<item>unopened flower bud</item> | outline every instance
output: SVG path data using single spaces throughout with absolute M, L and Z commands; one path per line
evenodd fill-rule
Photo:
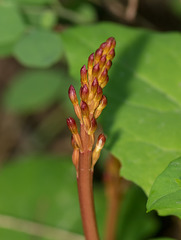
M 103 66 L 104 66 L 106 62 L 106 55 L 103 55 L 100 60 L 99 65 L 99 66 L 101 70 Z
M 72 133 L 73 134 L 79 133 L 78 132 L 77 126 L 75 120 L 71 117 L 70 116 L 67 120 L 67 124 L 69 129 Z
M 103 94 L 102 88 L 98 85 L 97 91 L 95 96 L 93 100 L 94 100 L 94 104 L 92 108 L 91 109 L 91 113 L 93 113 L 98 106 Z
M 94 53 L 93 53 L 89 56 L 88 61 L 88 80 L 90 84 L 92 81 L 92 72 L 94 61 Z
M 112 60 L 113 59 L 115 55 L 115 51 L 113 47 L 107 55 L 107 60 Z
M 97 141 L 96 145 L 97 151 L 98 149 L 102 150 L 102 148 L 103 148 L 106 141 L 106 136 L 105 138 L 104 134 L 100 134 Z
M 72 132 L 73 136 L 74 139 L 77 145 L 81 150 L 82 146 L 82 145 L 79 133 L 78 132 L 77 126 L 75 120 L 71 117 L 70 116 L 67 120 L 67 124 L 70 131 Z
M 77 104 L 78 102 L 78 101 L 75 89 L 71 84 L 68 91 L 68 93 L 69 97 L 73 105 Z
M 81 114 L 80 106 L 79 106 L 77 97 L 75 89 L 72 85 L 69 87 L 68 94 L 70 99 L 74 107 L 75 112 L 77 116 L 80 120 L 82 119 Z
M 105 48 L 107 43 L 105 42 L 101 44 L 99 48 L 104 49 Z
M 90 92 L 88 100 L 90 102 L 94 97 L 97 91 L 98 85 L 98 81 L 96 77 L 92 83 Z
M 81 107 L 82 115 L 85 116 L 89 116 L 89 109 L 87 104 L 83 101 L 81 103 Z
M 97 65 L 94 65 L 92 72 L 92 75 L 93 79 L 98 76 L 99 70 L 100 70 L 99 65 L 99 63 L 95 64 Z
M 107 84 L 109 80 L 109 76 L 107 76 L 104 82 L 100 84 L 101 88 L 103 89 Z
M 97 123 L 94 117 L 91 119 L 91 126 L 88 132 L 89 135 L 95 134 L 93 133 L 95 132 L 97 127 Z
M 102 149 L 103 148 L 106 141 L 106 139 L 104 135 L 105 134 L 100 134 L 97 141 L 95 148 L 92 155 L 92 171 L 94 167 L 94 166 L 99 158 L 100 157 L 100 153 Z
M 98 107 L 97 108 L 95 112 L 94 117 L 97 118 L 99 117 L 103 110 L 106 106 L 107 104 L 107 100 L 106 96 L 103 95 Z
M 98 80 L 99 80 L 99 84 L 101 84 L 105 81 L 108 74 L 108 71 L 106 67 L 103 72 L 101 74 Z
M 104 51 L 100 48 L 96 50 L 95 54 L 94 65 L 96 65 L 100 60 L 103 52 Z
M 108 69 L 110 69 L 112 65 L 112 61 L 110 59 L 106 64 L 105 66 L 108 71 L 110 70 Z
M 114 38 L 113 37 L 109 37 L 111 38 L 108 38 L 106 42 L 111 41 L 111 48 L 115 48 L 116 44 L 116 42 Z
M 81 69 L 80 71 L 81 79 L 81 85 L 84 86 L 82 85 L 87 84 L 87 72 L 85 64 Z
M 113 42 L 110 41 L 106 42 L 106 45 L 103 50 L 103 54 L 107 54 L 109 51 L 111 47 L 112 43 Z
M 98 101 L 99 102 L 101 100 L 103 92 L 101 87 L 98 85 L 98 86 L 95 98 L 93 99 L 97 102 Z
M 81 109 L 83 118 L 83 122 L 85 127 L 85 130 L 88 132 L 90 128 L 90 123 L 89 114 L 89 110 L 88 105 L 84 102 L 82 100 L 81 105 Z
M 82 101 L 87 102 L 89 94 L 89 90 L 87 84 L 84 84 L 82 88 L 81 86 L 80 92 L 80 96 Z

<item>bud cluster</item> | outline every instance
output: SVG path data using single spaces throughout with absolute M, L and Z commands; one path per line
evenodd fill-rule
M 115 48 L 116 42 L 114 38 L 110 37 L 106 42 L 102 43 L 95 53 L 92 53 L 90 56 L 89 55 L 87 69 L 85 65 L 80 69 L 81 81 L 80 95 L 81 101 L 79 105 L 75 89 L 72 85 L 69 88 L 68 94 L 71 101 L 74 107 L 75 112 L 80 121 L 81 126 L 83 126 L 85 131 L 90 137 L 92 139 L 90 148 L 91 150 L 94 143 L 94 134 L 96 130 L 97 126 L 96 120 L 100 115 L 103 110 L 107 104 L 107 98 L 103 94 L 103 89 L 107 84 L 109 80 L 108 73 L 109 70 L 112 65 L 112 60 L 115 55 Z M 74 150 L 73 152 L 72 159 L 76 169 L 78 169 L 79 155 L 79 151 L 82 152 L 84 151 L 83 142 L 84 141 L 83 136 L 79 135 L 76 123 L 73 118 L 67 118 L 67 124 L 69 128 L 72 133 L 72 145 Z M 100 134 L 97 141 L 95 148 L 92 155 L 92 170 L 100 155 L 101 150 L 105 143 L 106 139 L 104 135 Z

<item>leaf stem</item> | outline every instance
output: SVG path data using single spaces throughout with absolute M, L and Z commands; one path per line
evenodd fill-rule
M 83 146 L 83 150 L 84 151 L 80 152 L 78 176 L 77 179 L 78 186 L 79 200 L 81 213 L 84 232 L 86 239 L 87 240 L 99 240 L 99 237 L 97 227 L 96 219 L 95 215 L 95 211 L 93 195 L 93 183 L 92 181 L 93 177 L 93 173 L 91 170 L 91 164 L 92 150 L 89 149 L 92 144 L 91 145 L 91 140 L 90 135 L 88 135 L 84 129 L 84 125 L 81 125 L 81 137 Z

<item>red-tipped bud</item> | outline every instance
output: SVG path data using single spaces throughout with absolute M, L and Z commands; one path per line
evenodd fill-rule
M 96 146 L 97 148 L 102 149 L 103 148 L 106 141 L 106 136 L 105 138 L 104 134 L 100 134 L 97 141 Z
M 78 101 L 75 89 L 71 84 L 68 91 L 68 93 L 69 97 L 73 105 L 77 104 L 78 102 Z
M 88 61 L 88 80 L 90 85 L 92 81 L 93 80 L 92 77 L 92 72 L 94 61 L 94 53 L 93 53 L 89 56 Z
M 101 100 L 103 92 L 101 87 L 98 85 L 97 92 L 96 93 L 95 100 L 99 102 Z
M 106 106 L 107 104 L 107 100 L 106 96 L 103 95 L 98 107 L 97 108 L 95 112 L 94 117 L 97 118 L 99 117 L 103 110 Z
M 106 47 L 107 43 L 105 42 L 101 44 L 100 47 L 102 49 L 104 49 Z
M 106 42 L 111 41 L 111 48 L 115 48 L 116 44 L 116 42 L 114 38 L 115 37 L 112 37 L 108 38 Z
M 95 94 L 97 91 L 98 86 L 98 82 L 97 78 L 95 78 L 91 86 L 91 91 L 95 96 Z
M 83 117 L 84 127 L 87 133 L 89 131 L 90 127 L 89 111 L 88 105 L 84 102 L 82 100 L 81 105 L 81 109 Z
M 89 109 L 87 104 L 83 101 L 81 103 L 81 108 L 82 114 L 83 116 L 87 116 L 88 118 L 89 114 Z
M 106 55 L 103 55 L 100 60 L 99 65 L 100 69 L 103 67 L 106 62 Z
M 89 94 L 89 90 L 87 84 L 84 84 L 82 88 L 81 86 L 80 92 L 81 100 L 85 102 L 87 102 Z
M 99 84 L 101 84 L 106 80 L 108 72 L 107 68 L 105 69 L 104 70 L 99 78 Z
M 105 138 L 104 134 L 100 134 L 97 141 L 96 146 L 93 152 L 92 157 L 92 169 L 93 171 L 94 166 L 99 158 L 100 154 L 101 151 L 104 146 L 105 142 L 106 142 L 106 138 Z
M 106 107 L 107 103 L 107 99 L 105 95 L 103 95 L 101 100 L 100 103 L 100 107 L 101 105 L 104 109 Z
M 113 42 L 110 41 L 106 42 L 106 45 L 103 51 L 103 54 L 107 54 L 109 51 L 111 47 L 112 43 Z
M 107 60 L 112 60 L 113 59 L 115 55 L 115 51 L 113 47 L 107 55 Z
M 112 61 L 110 59 L 106 64 L 106 68 L 109 72 L 109 68 L 110 69 L 112 65 Z
M 99 63 L 97 63 L 93 68 L 92 72 L 93 78 L 97 77 L 98 74 L 100 69 L 99 67 Z
M 70 130 L 72 133 L 73 134 L 77 134 L 78 132 L 77 126 L 75 120 L 71 117 L 70 116 L 67 120 L 67 125 Z
M 114 37 L 110 37 L 105 41 L 107 42 L 111 41 L 112 43 L 114 39 Z
M 93 53 L 89 56 L 88 61 L 88 68 L 91 67 L 93 67 L 94 59 L 94 53 Z
M 100 60 L 103 52 L 104 51 L 100 48 L 96 50 L 95 54 L 94 65 L 96 65 Z
M 112 38 L 112 44 L 111 48 L 115 48 L 116 44 L 116 42 L 114 38 Z
M 97 127 L 97 123 L 94 117 L 91 119 L 91 125 L 90 129 L 88 133 L 90 135 L 94 134 L 94 132 L 95 132 Z
M 84 86 L 82 85 L 87 84 L 87 72 L 85 64 L 81 69 L 80 71 L 81 79 L 81 85 Z
M 109 76 L 108 75 L 103 83 L 100 84 L 102 85 L 100 85 L 102 89 L 106 86 L 109 80 Z
M 91 102 L 95 95 L 97 91 L 98 83 L 98 81 L 96 77 L 92 83 L 89 96 L 88 99 L 88 103 L 92 103 Z

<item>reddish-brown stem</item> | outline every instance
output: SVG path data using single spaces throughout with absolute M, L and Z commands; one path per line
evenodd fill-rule
M 107 208 L 106 226 L 105 229 L 105 235 L 104 239 L 107 240 L 115 240 L 116 238 L 117 223 L 118 219 L 119 212 L 122 194 L 123 189 L 121 187 L 121 179 L 119 175 L 121 164 L 115 157 L 111 156 L 110 157 L 107 161 L 105 171 L 105 183 L 108 203 Z
M 116 238 L 117 223 L 118 219 L 120 204 L 120 199 L 116 196 L 115 196 L 110 199 L 108 204 L 107 215 L 106 219 L 107 219 L 105 230 L 105 240 L 115 240 Z
M 84 232 L 86 240 L 99 240 L 99 238 L 96 221 L 94 204 L 93 193 L 92 174 L 93 174 L 91 170 L 91 164 L 92 150 L 90 146 L 92 145 L 91 143 L 91 139 L 90 137 L 86 132 L 83 125 L 81 125 L 81 136 L 83 147 L 82 151 L 80 152 L 79 163 L 78 177 L 77 180 L 78 186 L 79 200 L 81 213 Z

